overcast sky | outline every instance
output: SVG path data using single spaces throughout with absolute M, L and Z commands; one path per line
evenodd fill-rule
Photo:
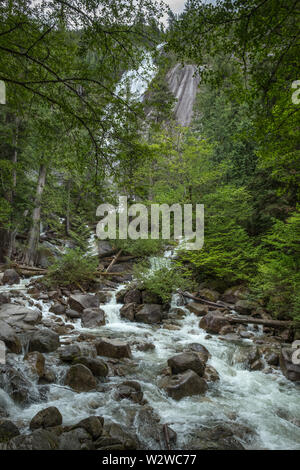
M 180 13 L 182 12 L 184 8 L 185 0 L 165 0 L 165 3 L 167 3 L 173 11 L 175 13 Z

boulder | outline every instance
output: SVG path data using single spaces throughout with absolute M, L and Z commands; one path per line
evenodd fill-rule
M 124 296 L 124 303 L 126 304 L 130 303 L 141 304 L 142 302 L 142 295 L 140 290 L 135 288 L 127 290 L 127 291 Z
M 205 363 L 199 357 L 197 353 L 193 352 L 186 352 L 179 354 L 168 359 L 168 366 L 171 368 L 172 374 L 178 374 L 184 372 L 188 370 L 192 370 L 200 376 L 204 376 L 203 375 L 205 368 Z
M 209 301 L 213 302 L 217 302 L 218 299 L 219 301 L 220 296 L 219 292 L 215 291 L 216 290 L 205 288 L 203 288 L 198 291 L 198 295 Z
M 95 443 L 95 447 L 99 450 L 108 450 L 112 451 L 123 450 L 134 450 L 139 448 L 139 441 L 136 436 L 130 433 L 128 429 L 116 423 L 107 423 L 104 427 L 103 434 Z
M 97 292 L 97 296 L 101 305 L 101 303 L 103 304 L 107 303 L 111 300 L 112 296 L 112 293 L 110 291 L 102 290 L 104 291 L 99 291 Z
M 73 319 L 77 319 L 81 317 L 81 313 L 80 313 L 75 310 L 71 309 L 67 309 L 65 313 L 67 317 Z
M 61 425 L 62 423 L 62 416 L 60 412 L 56 407 L 52 406 L 47 408 L 46 408 L 38 412 L 32 419 L 29 426 L 31 430 L 33 430 L 41 428 L 47 428 Z
M 56 303 L 50 307 L 49 311 L 52 312 L 57 315 L 61 315 L 65 313 L 66 311 L 66 306 L 62 305 L 62 304 L 58 302 Z
M 9 304 L 11 300 L 10 295 L 9 293 L 5 292 L 0 292 L 0 305 L 5 304 Z
M 53 450 L 58 449 L 59 445 L 59 438 L 52 432 L 48 430 L 44 429 L 39 429 L 30 434 L 23 434 L 13 438 L 9 441 L 8 448 L 10 450 Z
M 81 313 L 85 309 L 98 308 L 100 304 L 100 303 L 99 299 L 97 295 L 83 294 L 74 294 L 69 297 L 68 301 L 70 308 L 76 311 Z
M 163 317 L 163 315 L 162 306 L 158 304 L 144 304 L 139 306 L 135 315 L 135 321 L 150 324 L 158 323 L 162 321 Z
M 81 348 L 76 344 L 72 344 L 68 345 L 59 351 L 59 355 L 60 359 L 64 362 L 71 362 L 81 355 Z
M 142 301 L 139 303 L 148 304 L 162 304 L 162 300 L 159 295 L 156 294 L 146 290 L 143 290 L 142 293 Z
M 79 356 L 74 359 L 74 363 L 79 364 L 81 364 L 87 367 L 92 373 L 95 377 L 106 377 L 108 374 L 108 367 L 106 363 L 102 360 L 99 358 L 95 358 L 83 356 Z
M 19 430 L 15 424 L 9 420 L 0 418 L 0 443 L 7 442 L 11 439 L 20 434 Z
M 95 378 L 90 370 L 85 366 L 81 364 L 77 364 L 70 367 L 65 377 L 65 382 L 64 380 L 65 385 L 70 387 L 77 392 L 87 392 L 96 388 L 97 383 Z
M 204 305 L 200 303 L 194 302 L 192 302 L 188 304 L 187 303 L 186 308 L 192 313 L 193 313 L 198 316 L 203 316 L 207 314 L 209 310 L 207 305 Z
M 244 448 L 242 444 L 236 439 L 232 430 L 231 431 L 231 426 L 218 425 L 211 428 L 206 427 L 192 433 L 192 436 L 189 441 L 187 448 L 194 450 L 243 450 Z
M 78 428 L 84 429 L 92 438 L 94 440 L 98 439 L 101 435 L 103 430 L 103 422 L 104 422 L 103 418 L 94 416 L 90 416 L 90 417 L 84 419 L 79 422 L 73 426 L 72 425 L 72 430 Z
M 138 436 L 141 443 L 140 448 L 146 450 L 150 448 L 153 449 L 160 449 L 167 450 L 164 428 L 159 416 L 151 406 L 145 405 L 138 408 L 135 418 L 135 424 L 136 432 Z M 176 448 L 176 443 L 177 437 L 175 432 L 166 424 L 169 437 L 169 444 L 172 450 Z
M 162 386 L 170 397 L 176 400 L 179 400 L 183 398 L 188 396 L 199 395 L 204 395 L 207 390 L 207 386 L 206 381 L 192 370 L 187 370 L 181 374 L 175 375 L 170 376 L 172 377 L 167 377 L 162 381 Z
M 268 364 L 272 366 L 278 366 L 279 364 L 279 354 L 274 352 L 269 352 L 265 355 L 265 359 L 267 363 Z
M 198 353 L 203 361 L 207 362 L 207 361 L 211 356 L 211 355 L 207 349 L 206 347 L 199 343 L 191 343 L 186 346 L 187 350 L 190 351 Z
M 135 319 L 135 314 L 137 310 L 137 304 L 133 303 L 126 303 L 128 304 L 124 304 L 120 310 L 120 316 L 130 321 L 134 321 Z
M 221 328 L 229 324 L 228 320 L 218 311 L 213 311 L 208 313 L 208 314 L 201 318 L 199 325 L 199 327 L 203 329 L 209 333 L 214 333 L 216 334 L 220 332 Z
M 19 284 L 20 282 L 20 277 L 18 273 L 13 269 L 6 269 L 4 272 L 2 282 L 4 284 L 12 285 L 13 284 Z
M 295 359 L 299 361 L 300 356 L 300 352 L 295 349 L 289 348 L 282 348 L 280 356 L 280 367 L 283 373 L 287 379 L 296 382 L 300 381 L 300 364 L 295 364 Z
M 243 299 L 236 301 L 235 307 L 234 307 L 237 312 L 242 315 L 251 315 L 252 311 L 256 309 L 258 305 L 255 302 L 244 299 Z
M 3 388 L 15 402 L 23 405 L 33 401 L 32 398 L 38 398 L 32 396 L 32 385 L 29 379 L 18 369 L 10 365 L 6 364 L 0 368 L 0 388 Z
M 45 359 L 42 353 L 35 351 L 34 352 L 30 352 L 25 355 L 24 359 L 28 364 L 33 373 L 37 375 L 38 377 L 42 377 L 44 375 L 45 369 Z
M 94 448 L 92 443 L 92 439 L 89 433 L 85 429 L 81 428 L 77 428 L 69 431 L 64 432 L 60 435 L 59 444 L 59 450 L 93 450 Z
M 96 343 L 97 354 L 101 356 L 105 356 L 119 359 L 122 358 L 131 358 L 131 351 L 130 347 L 128 343 L 121 341 L 104 338 Z
M 139 383 L 135 381 L 125 381 L 120 384 L 117 385 L 116 390 L 115 397 L 117 400 L 128 399 L 136 403 L 141 403 L 143 399 L 143 393 L 141 387 Z
M 206 365 L 203 377 L 208 382 L 215 382 L 220 380 L 220 377 L 218 373 L 214 367 L 210 365 Z
M 29 352 L 33 351 L 37 351 L 42 353 L 46 353 L 56 351 L 60 345 L 59 335 L 51 330 L 47 329 L 43 329 L 35 331 L 29 340 L 28 348 Z
M 81 326 L 85 328 L 96 328 L 105 325 L 105 312 L 100 308 L 86 308 L 88 309 L 84 309 L 81 315 Z
M 21 305 L 11 304 L 3 304 L 0 309 L 0 319 L 5 321 L 11 326 L 20 330 L 32 329 L 32 326 L 40 323 L 42 318 L 42 314 L 40 310 L 35 308 L 34 309 L 25 307 Z
M 155 345 L 153 343 L 149 342 L 142 342 L 144 343 L 139 343 L 136 345 L 136 349 L 139 351 L 145 352 L 149 351 L 153 351 L 155 349 Z
M 4 342 L 8 350 L 13 353 L 19 354 L 22 352 L 22 348 L 21 343 L 19 339 L 15 333 L 14 329 L 4 321 L 0 320 L 0 340 Z

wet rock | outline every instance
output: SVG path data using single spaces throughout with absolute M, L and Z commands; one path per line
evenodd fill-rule
M 143 393 L 141 387 L 139 383 L 135 381 L 125 381 L 120 384 L 117 385 L 116 390 L 115 397 L 117 400 L 128 399 L 136 403 L 141 403 L 143 400 Z
M 159 295 L 156 294 L 146 290 L 143 290 L 142 293 L 142 300 L 138 303 L 149 304 L 162 304 L 162 300 Z
M 60 412 L 57 408 L 52 406 L 44 409 L 38 412 L 32 419 L 29 426 L 32 431 L 36 429 L 43 428 L 47 428 L 61 425 L 62 423 L 62 416 Z
M 55 371 L 52 368 L 46 367 L 44 371 L 44 374 L 40 377 L 39 382 L 39 384 L 43 385 L 44 384 L 56 383 L 56 379 L 57 379 Z
M 108 367 L 106 363 L 102 360 L 98 358 L 94 358 L 83 356 L 81 356 L 74 359 L 74 363 L 79 364 L 81 364 L 87 367 L 92 373 L 95 377 L 106 377 L 108 374 Z
M 126 288 L 125 288 L 121 290 L 116 293 L 116 301 L 119 305 L 120 304 L 124 303 L 124 298 L 128 289 Z
M 28 349 L 30 353 L 32 351 L 37 351 L 43 353 L 52 352 L 57 350 L 60 345 L 59 336 L 58 334 L 49 329 L 42 329 L 33 333 L 29 341 Z
M 30 434 L 23 434 L 13 438 L 9 441 L 8 448 L 10 450 L 53 450 L 58 449 L 59 445 L 59 440 L 57 436 L 52 432 L 48 430 L 44 429 L 39 429 Z
M 300 364 L 296 364 L 292 362 L 294 361 L 295 362 L 294 358 L 296 358 L 298 361 L 300 356 L 299 350 L 294 349 L 290 348 L 282 348 L 280 356 L 280 367 L 283 373 L 287 379 L 296 382 L 300 381 Z
M 66 309 L 66 312 L 65 313 L 68 318 L 72 319 L 76 319 L 81 318 L 81 313 L 77 312 L 76 310 L 70 309 Z
M 0 319 L 3 320 L 11 326 L 17 329 L 21 330 L 25 330 L 29 328 L 34 325 L 38 324 L 42 318 L 42 314 L 39 309 L 31 309 L 21 305 L 11 304 L 3 304 L 0 309 Z
M 33 397 L 31 393 L 32 385 L 31 383 L 22 372 L 15 367 L 8 364 L 0 367 L 0 388 L 3 388 L 16 403 L 25 404 L 31 401 Z
M 4 272 L 2 282 L 4 284 L 12 285 L 13 284 L 19 284 L 20 282 L 20 277 L 18 273 L 13 269 L 6 269 Z
M 201 360 L 197 353 L 193 352 L 186 352 L 179 354 L 168 359 L 168 365 L 171 369 L 173 374 L 178 374 L 186 371 L 191 370 L 198 374 L 199 376 L 203 376 L 205 368 L 205 362 L 201 361 Z
M 220 380 L 220 377 L 218 373 L 214 367 L 210 365 L 206 365 L 203 377 L 207 382 L 215 382 Z
M 20 434 L 19 430 L 15 424 L 9 420 L 0 418 L 0 441 L 1 443 L 6 442 L 18 435 Z
M 204 305 L 200 303 L 194 302 L 192 302 L 188 304 L 187 303 L 186 307 L 188 310 L 198 316 L 203 316 L 207 314 L 208 312 L 208 306 Z
M 98 254 L 102 256 L 106 255 L 108 256 L 113 250 L 111 243 L 107 241 L 103 240 L 97 240 Z
M 99 300 L 100 304 L 104 304 L 108 303 L 111 299 L 112 297 L 112 293 L 109 291 L 105 291 L 105 290 L 103 291 L 99 291 L 97 292 L 97 296 Z
M 251 364 L 250 369 L 250 370 L 255 371 L 262 370 L 264 368 L 264 364 L 262 360 L 260 359 L 259 359 L 255 361 Z
M 11 300 L 10 297 L 9 293 L 4 292 L 0 292 L 0 307 L 3 304 L 9 304 Z
M 163 317 L 162 306 L 157 304 L 145 304 L 140 306 L 139 306 L 137 311 L 135 315 L 135 319 L 138 323 L 139 322 L 150 324 L 158 323 L 162 321 Z
M 110 424 L 105 424 L 103 434 L 95 443 L 97 450 L 134 450 L 139 448 L 139 441 L 136 435 L 131 433 L 126 429 L 122 426 L 116 423 L 108 423 Z
M 234 333 L 235 330 L 233 326 L 231 325 L 226 325 L 224 326 L 220 329 L 219 334 L 224 336 L 229 334 Z
M 238 300 L 235 305 L 235 309 L 239 314 L 244 315 L 251 315 L 252 311 L 256 309 L 258 305 L 257 303 L 245 299 L 243 300 Z
M 128 304 L 124 304 L 120 310 L 120 316 L 130 321 L 134 321 L 135 320 L 135 316 L 137 309 L 137 304 L 133 303 L 126 303 Z
M 59 450 L 91 450 L 94 448 L 92 444 L 92 440 L 90 435 L 85 429 L 81 428 L 77 428 L 70 431 L 64 432 L 60 435 L 59 444 Z
M 132 358 L 131 351 L 129 344 L 122 341 L 103 338 L 96 343 L 97 354 L 101 356 L 105 356 L 113 358 Z
M 30 352 L 25 355 L 24 359 L 28 364 L 34 374 L 35 374 L 39 377 L 41 377 L 44 375 L 45 365 L 45 359 L 42 353 L 35 351 L 34 352 Z
M 6 346 L 6 347 L 10 352 L 18 354 L 22 352 L 22 347 L 19 339 L 15 333 L 14 329 L 4 321 L 0 320 L 0 340 L 4 342 Z
M 147 405 L 139 408 L 136 415 L 135 419 L 135 423 L 136 431 L 140 441 L 141 445 L 139 448 L 147 450 L 149 447 L 153 449 L 160 449 L 165 450 L 167 449 L 164 428 L 160 421 L 159 415 L 155 412 L 151 406 Z M 175 449 L 177 437 L 175 432 L 167 425 L 167 429 L 169 437 L 169 442 L 171 449 Z
M 59 351 L 59 355 L 60 359 L 64 362 L 71 362 L 81 355 L 81 349 L 78 345 L 74 344 L 72 344 L 65 347 Z
M 98 439 L 102 434 L 104 421 L 103 418 L 95 416 L 91 416 L 82 420 L 78 423 L 76 425 L 72 426 L 72 430 L 78 428 L 84 429 L 92 438 L 94 440 Z
M 56 303 L 50 307 L 49 311 L 52 312 L 57 315 L 61 315 L 65 313 L 66 311 L 66 306 L 62 305 L 63 304 L 56 302 L 58 303 Z
M 206 381 L 193 371 L 189 370 L 184 373 L 167 377 L 162 381 L 161 385 L 165 390 L 169 396 L 176 400 L 179 400 L 185 397 L 190 396 L 197 395 L 201 395 L 205 394 L 207 390 L 207 386 Z
M 127 304 L 131 303 L 140 304 L 142 303 L 142 295 L 140 290 L 135 288 L 127 290 L 124 296 L 124 303 Z
M 177 331 L 181 329 L 182 328 L 178 325 L 177 325 L 170 323 L 166 323 L 161 327 L 164 329 L 171 331 Z
M 80 313 L 85 309 L 98 308 L 100 303 L 99 299 L 97 295 L 83 294 L 74 294 L 76 295 L 71 295 L 68 300 L 70 308 Z
M 248 290 L 244 287 L 246 286 L 235 286 L 226 290 L 222 296 L 221 295 L 221 300 L 228 303 L 236 303 L 238 300 L 245 299 L 248 293 Z
M 228 426 L 219 425 L 212 428 L 203 428 L 193 433 L 193 436 L 189 443 L 187 448 L 193 450 L 243 450 L 244 448 L 242 444 L 235 438 L 233 432 Z
M 70 387 L 77 392 L 87 392 L 96 388 L 97 383 L 95 378 L 90 370 L 85 366 L 81 364 L 77 364 L 72 366 L 71 366 L 66 375 L 64 383 Z
M 216 302 L 217 302 L 218 299 L 219 301 L 220 295 L 217 291 L 211 289 L 205 288 L 203 288 L 198 291 L 198 295 L 209 301 Z
M 98 308 L 86 308 L 88 309 L 84 309 L 81 315 L 81 326 L 85 328 L 96 328 L 105 325 L 105 313 L 102 309 Z
M 144 342 L 136 345 L 136 349 L 139 351 L 145 352 L 149 351 L 153 351 L 155 349 L 155 345 L 153 343 L 149 342 Z
M 268 364 L 272 366 L 278 366 L 279 364 L 279 354 L 274 352 L 270 352 L 265 355 L 265 359 L 267 363 Z
M 209 312 L 209 313 L 200 319 L 199 327 L 203 329 L 209 333 L 213 333 L 218 334 L 223 327 L 229 325 L 229 323 L 227 319 L 218 311 Z

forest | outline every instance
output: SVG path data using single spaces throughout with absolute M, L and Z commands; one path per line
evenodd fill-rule
M 32 406 L 41 402 L 39 391 L 23 386 L 31 375 L 24 369 L 25 378 L 12 379 L 15 356 L 23 353 L 39 387 L 62 383 L 77 392 L 78 398 L 96 388 L 98 395 L 108 393 L 109 383 L 101 383 L 112 375 L 117 383 L 117 400 L 130 400 L 139 406 L 134 425 L 137 439 L 127 435 L 128 448 L 124 443 L 124 431 L 113 425 L 129 427 L 129 413 L 123 422 L 112 404 L 98 406 L 103 416 L 110 415 L 113 424 L 96 423 L 107 432 L 79 442 L 78 435 L 63 439 L 64 434 L 76 433 L 70 426 L 88 414 L 78 400 L 78 415 L 67 408 L 68 395 L 57 398 L 58 413 L 68 414 L 67 427 L 52 448 L 73 449 L 182 449 L 299 448 L 299 401 L 300 363 L 294 344 L 300 341 L 300 206 L 299 202 L 300 132 L 299 0 L 187 0 L 182 13 L 175 15 L 169 5 L 159 0 L 3 0 L 0 5 L 0 184 L 0 340 L 6 344 L 8 361 L 0 379 L 0 448 L 25 449 L 41 445 L 23 440 L 23 426 L 30 426 L 33 437 L 40 420 L 52 420 L 61 427 L 60 417 Z M 200 250 L 186 250 L 178 238 L 97 240 L 97 207 L 104 203 L 117 206 L 120 195 L 149 208 L 154 204 L 204 204 L 204 244 Z M 256 386 L 250 381 L 242 385 L 241 366 L 260 383 L 261 389 L 270 390 L 270 407 L 255 393 L 240 418 L 229 418 L 224 409 L 230 408 L 237 389 L 249 396 Z M 218 401 L 217 383 L 226 383 L 221 425 L 194 397 L 208 392 Z M 175 404 L 168 415 L 167 402 L 192 399 L 177 420 Z M 146 401 L 154 408 L 159 401 L 162 429 L 156 429 Z M 89 347 L 96 337 L 96 358 L 74 350 L 86 341 Z M 8 403 L 1 391 L 26 409 L 24 413 L 12 407 L 7 416 L 1 413 Z M 4 426 L 2 416 L 19 427 L 21 434 Z M 236 384 L 230 378 L 232 364 L 238 364 Z M 42 327 L 59 338 L 40 338 Z M 133 373 L 129 366 L 132 356 L 141 363 Z M 181 423 L 191 420 L 185 441 Z M 200 431 L 192 420 L 202 412 Z M 221 348 L 226 348 L 226 365 L 221 365 Z M 151 364 L 153 369 L 140 379 L 141 370 Z M 60 368 L 72 365 L 62 380 Z M 150 422 L 148 432 L 136 423 Z M 89 433 L 90 423 L 76 427 Z M 45 448 L 50 445 L 48 436 L 42 436 Z M 56 350 L 62 365 L 50 355 Z M 169 374 L 162 366 L 168 357 Z M 264 412 L 254 406 L 259 399 Z M 204 366 L 211 355 L 217 359 Z M 148 382 L 143 391 L 139 380 Z M 189 386 L 182 388 L 183 375 Z M 171 233 L 175 221 L 170 217 Z M 248 442 L 246 426 L 251 430 Z

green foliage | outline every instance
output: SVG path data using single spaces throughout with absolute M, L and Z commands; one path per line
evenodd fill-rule
M 134 275 L 139 287 L 159 296 L 164 303 L 169 303 L 172 295 L 177 289 L 188 290 L 192 290 L 194 285 L 193 281 L 191 280 L 190 273 L 185 269 L 174 263 L 170 266 L 163 266 L 160 268 L 152 271 L 147 264 L 140 264 L 135 266 Z
M 48 272 L 45 279 L 48 284 L 52 286 L 69 286 L 88 283 L 90 281 L 94 279 L 98 262 L 96 258 L 85 254 L 79 249 L 75 249 L 73 250 L 68 250 L 64 255 L 59 258 L 48 268 Z
M 162 252 L 165 243 L 161 240 L 150 239 L 141 239 L 133 240 L 129 239 L 124 240 L 120 239 L 115 240 L 115 245 L 118 249 L 122 249 L 124 253 L 128 253 L 128 254 L 137 256 L 138 257 L 144 257 L 149 256 L 156 255 Z

